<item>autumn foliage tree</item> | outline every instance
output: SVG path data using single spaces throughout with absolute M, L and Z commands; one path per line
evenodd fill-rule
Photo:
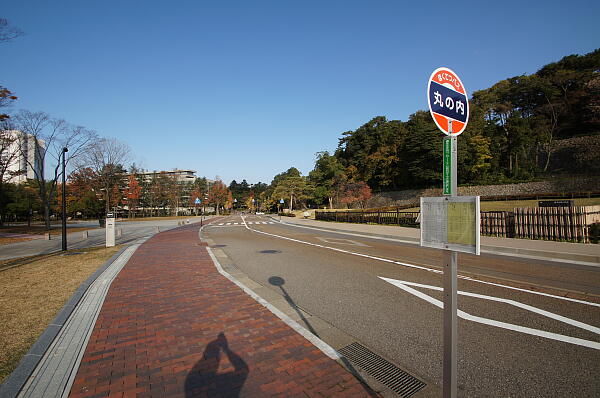
M 364 208 L 365 202 L 372 197 L 372 193 L 370 188 L 363 180 L 358 182 L 348 182 L 343 185 L 340 200 L 340 202 L 344 203 L 348 205 L 358 204 L 359 208 Z
M 124 191 L 123 196 L 123 203 L 128 206 L 129 214 L 129 218 L 135 217 L 135 212 L 138 206 L 141 194 L 142 189 L 135 175 L 131 174 L 128 178 L 128 182 L 127 186 Z
M 216 215 L 219 215 L 219 210 L 220 206 L 226 203 L 229 197 L 229 191 L 227 187 L 221 180 L 216 180 L 210 188 L 210 191 L 208 195 L 208 202 L 214 204 L 216 211 Z

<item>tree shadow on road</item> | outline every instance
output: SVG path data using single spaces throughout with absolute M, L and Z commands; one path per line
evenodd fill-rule
M 249 368 L 245 361 L 238 355 L 230 349 L 225 335 L 221 332 L 216 339 L 208 343 L 205 349 L 201 360 L 197 362 L 188 375 L 185 382 L 185 394 L 186 398 L 211 396 L 228 397 L 234 398 L 239 397 L 240 392 L 249 374 Z M 235 370 L 223 373 L 217 373 L 221 359 L 223 352 Z

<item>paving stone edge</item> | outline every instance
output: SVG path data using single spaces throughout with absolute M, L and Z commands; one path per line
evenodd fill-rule
M 81 299 L 90 286 L 113 262 L 117 260 L 130 245 L 128 245 L 120 249 L 80 285 L 56 316 L 21 360 L 17 366 L 0 387 L 0 398 L 12 398 L 17 396 L 42 358 Z

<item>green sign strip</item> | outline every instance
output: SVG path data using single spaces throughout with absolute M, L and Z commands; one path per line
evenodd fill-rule
M 451 176 L 452 164 L 452 144 L 451 139 L 443 139 L 443 195 L 452 195 L 452 186 Z

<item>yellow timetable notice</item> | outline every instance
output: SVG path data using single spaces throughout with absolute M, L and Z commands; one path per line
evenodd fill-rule
M 447 208 L 447 242 L 453 244 L 472 245 L 476 245 L 476 222 L 475 218 L 477 214 L 476 209 L 476 204 L 473 202 L 449 202 Z

